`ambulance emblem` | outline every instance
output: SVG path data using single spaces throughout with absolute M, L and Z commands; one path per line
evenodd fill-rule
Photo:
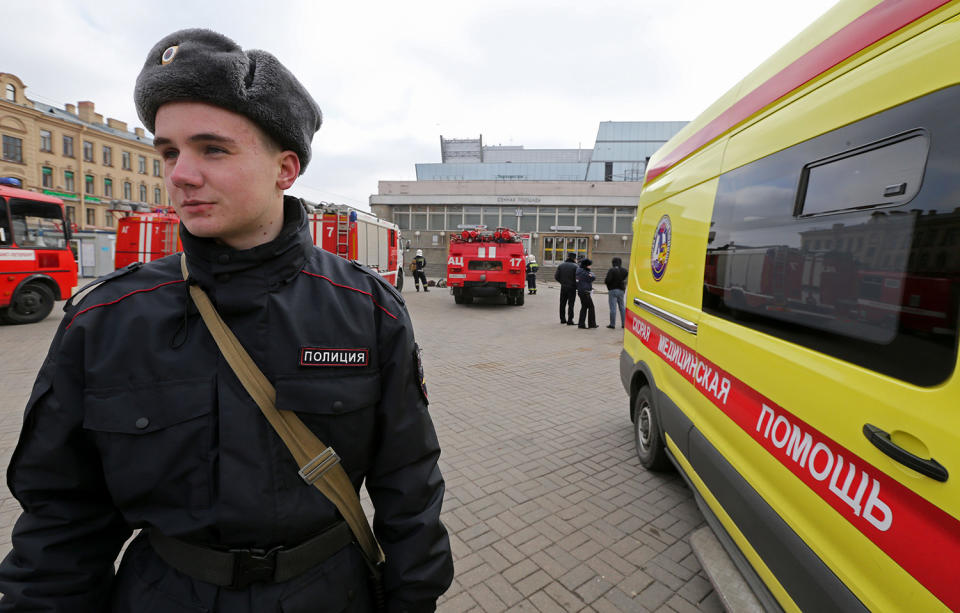
M 653 277 L 656 281 L 660 281 L 664 276 L 669 258 L 671 245 L 671 223 L 668 215 L 664 215 L 657 224 L 651 248 L 651 269 Z

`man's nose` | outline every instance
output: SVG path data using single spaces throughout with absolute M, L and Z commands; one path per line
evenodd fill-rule
M 203 182 L 203 177 L 197 159 L 188 153 L 181 152 L 177 157 L 169 176 L 171 183 L 175 186 L 181 189 L 195 187 L 199 187 Z

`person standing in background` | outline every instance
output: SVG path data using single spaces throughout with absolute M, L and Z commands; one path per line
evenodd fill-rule
M 621 266 L 622 260 L 618 257 L 612 258 L 612 266 L 607 272 L 605 279 L 605 284 L 608 290 L 608 296 L 609 316 L 610 322 L 608 328 L 615 329 L 617 310 L 620 314 L 621 328 L 625 327 L 625 304 L 624 300 L 626 285 L 627 274 L 627 269 Z
M 555 275 L 555 280 L 561 284 L 560 299 L 560 324 L 574 325 L 573 318 L 574 309 L 577 293 L 577 280 L 576 276 L 578 268 L 575 259 L 576 255 L 570 251 L 567 255 L 566 260 L 558 266 Z
M 577 293 L 580 299 L 581 306 L 579 317 L 578 328 L 597 328 L 595 312 L 595 308 L 592 299 L 592 284 L 595 278 L 595 274 L 590 269 L 592 262 L 589 258 L 584 258 L 580 261 L 580 265 L 576 272 L 576 281 Z M 589 323 L 588 327 L 585 323 Z

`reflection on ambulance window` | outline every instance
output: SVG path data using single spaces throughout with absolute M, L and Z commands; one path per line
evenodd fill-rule
M 960 103 L 960 87 L 953 87 L 927 96 L 789 148 L 726 173 L 720 178 L 708 245 L 704 278 L 703 307 L 706 312 L 917 385 L 935 385 L 947 379 L 956 365 L 960 292 L 960 127 L 949 110 Z M 911 175 L 915 198 L 899 206 L 848 210 L 845 196 L 868 193 L 865 187 L 848 185 L 862 179 L 884 190 L 891 177 L 904 177 L 904 161 L 888 155 L 892 172 L 885 174 L 882 166 L 863 173 L 842 173 L 817 188 L 819 210 L 842 211 L 827 215 L 796 215 L 797 189 L 808 161 L 828 159 L 834 154 L 918 128 L 923 128 L 931 139 L 912 139 L 911 147 L 921 141 L 929 142 L 929 155 L 921 186 L 915 172 Z
M 11 198 L 9 204 L 13 241 L 18 247 L 32 248 L 62 249 L 67 245 L 63 231 L 63 221 L 62 210 L 57 204 Z
M 493 271 L 502 270 L 502 262 L 494 260 L 472 260 L 468 262 L 468 270 L 477 271 Z

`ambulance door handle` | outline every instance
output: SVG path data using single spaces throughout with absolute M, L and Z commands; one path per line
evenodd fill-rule
M 932 458 L 928 459 L 921 458 L 895 444 L 891 439 L 888 433 L 870 424 L 864 424 L 863 433 L 870 442 L 880 450 L 891 458 L 913 470 L 938 481 L 945 482 L 948 478 L 948 472 L 946 468 Z

